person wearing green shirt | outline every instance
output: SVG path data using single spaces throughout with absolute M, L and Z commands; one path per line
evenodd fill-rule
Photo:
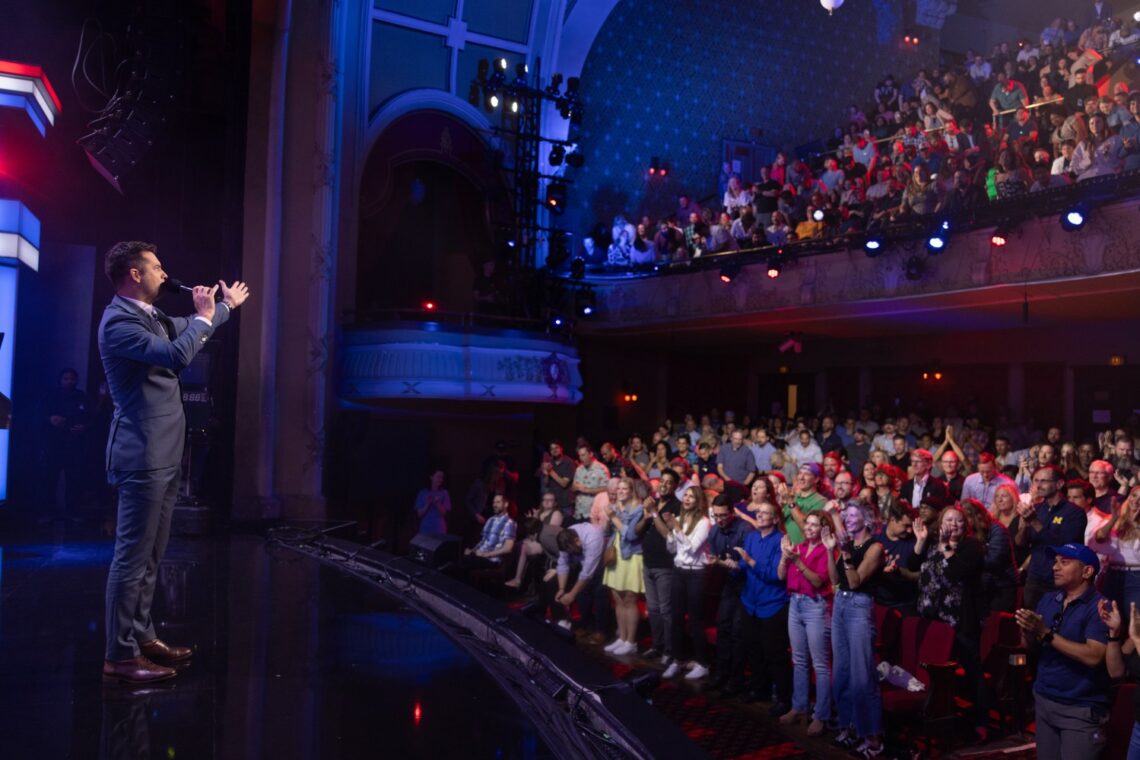
M 825 508 L 827 500 L 817 489 L 818 481 L 822 474 L 822 468 L 818 463 L 810 462 L 801 466 L 796 476 L 794 492 L 786 492 L 782 502 L 786 534 L 793 545 L 802 543 L 804 539 L 802 528 L 805 517 L 812 512 Z

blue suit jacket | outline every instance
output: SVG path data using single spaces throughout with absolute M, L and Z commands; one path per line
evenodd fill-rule
M 182 458 L 185 435 L 185 422 L 178 373 L 186 367 L 219 325 L 229 318 L 229 310 L 222 302 L 217 305 L 212 326 L 199 319 L 167 316 L 156 310 L 158 317 L 166 327 L 166 331 L 142 309 L 117 295 L 105 309 L 99 328 L 98 344 L 114 408 L 106 452 L 107 471 L 151 470 L 179 465 Z

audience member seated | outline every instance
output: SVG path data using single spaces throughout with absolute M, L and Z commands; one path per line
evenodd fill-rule
M 497 568 L 502 567 L 503 558 L 509 556 L 514 548 L 517 529 L 517 525 L 508 512 L 509 504 L 505 496 L 501 494 L 495 494 L 492 499 L 493 516 L 484 523 L 480 541 L 473 547 L 466 549 L 460 564 L 463 569 Z

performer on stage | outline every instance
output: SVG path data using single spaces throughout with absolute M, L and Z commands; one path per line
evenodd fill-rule
M 97 340 L 114 408 L 106 455 L 108 480 L 119 492 L 115 548 L 106 589 L 106 643 L 103 680 L 142 683 L 171 679 L 177 672 L 170 666 L 190 660 L 191 648 L 171 646 L 158 639 L 150 613 L 159 567 L 166 549 L 179 482 L 185 435 L 185 422 L 178 376 L 216 330 L 250 294 L 246 285 L 238 281 L 191 289 L 196 314 L 189 318 L 169 317 L 153 306 L 167 277 L 156 254 L 158 246 L 144 242 L 118 242 L 105 256 L 105 272 L 117 291 L 102 317 Z M 215 304 L 215 293 L 220 290 L 223 300 Z

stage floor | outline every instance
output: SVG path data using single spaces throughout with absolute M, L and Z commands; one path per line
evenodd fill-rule
M 174 539 L 163 567 L 154 609 L 161 639 L 198 649 L 192 663 L 168 686 L 143 689 L 104 686 L 101 681 L 104 585 L 111 554 L 111 542 L 3 545 L 0 569 L 0 758 L 443 758 L 542 758 L 554 756 L 521 711 L 470 658 L 431 623 L 361 583 L 289 552 L 269 552 L 260 537 Z

